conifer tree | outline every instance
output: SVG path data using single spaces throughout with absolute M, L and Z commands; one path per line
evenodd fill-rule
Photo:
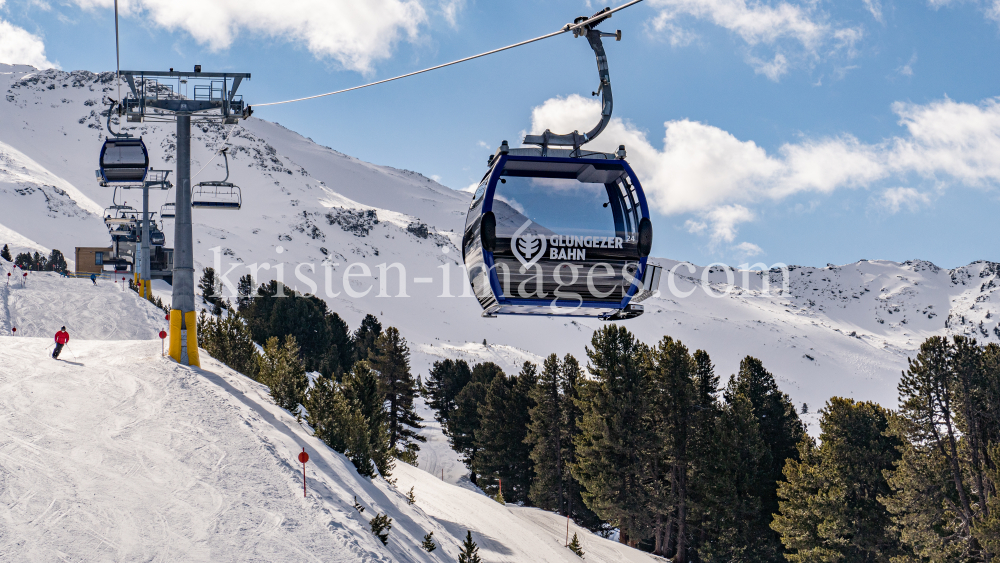
M 205 303 L 213 306 L 213 314 L 217 316 L 221 313 L 221 283 L 217 278 L 214 268 L 210 267 L 205 267 L 199 280 L 198 287 L 202 294 L 202 298 Z
M 534 405 L 530 395 L 537 382 L 537 367 L 525 361 L 519 374 L 511 378 L 495 377 L 487 389 L 484 401 L 478 406 L 479 419 L 489 423 L 482 424 L 475 436 L 478 449 L 475 468 L 480 475 L 495 477 L 502 480 L 504 486 L 501 492 L 493 481 L 482 487 L 486 493 L 502 492 L 507 502 L 528 502 L 533 469 L 533 463 L 530 455 L 531 445 L 526 442 L 530 420 L 530 409 Z
M 429 553 L 433 552 L 437 547 L 437 546 L 433 540 L 433 531 L 428 533 L 424 535 L 423 541 L 421 545 L 422 548 Z
M 0 251 L 0 258 L 8 262 L 10 262 L 13 260 L 8 245 L 4 244 L 3 248 Z
M 770 467 L 770 450 L 762 437 L 758 420 L 750 400 L 741 393 L 729 393 L 721 415 L 718 433 L 720 456 L 711 476 L 714 487 L 710 490 L 713 495 L 707 519 L 703 524 L 706 533 L 699 547 L 699 556 L 702 561 L 714 563 L 749 563 L 782 561 L 779 545 L 767 539 L 772 533 L 767 526 L 771 516 L 762 509 L 762 502 L 757 493 L 768 478 L 766 469 Z
M 409 369 L 409 351 L 406 341 L 395 327 L 389 327 L 377 338 L 374 344 L 369 350 L 369 361 L 373 370 L 379 374 L 382 393 L 388 405 L 389 444 L 397 457 L 401 454 L 412 444 L 412 449 L 418 451 L 415 442 L 423 442 L 427 439 L 416 432 L 422 420 L 415 412 L 413 402 L 416 395 L 416 386 L 415 381 Z
M 259 380 L 269 387 L 271 395 L 277 405 L 293 413 L 297 413 L 299 404 L 304 400 L 304 394 L 308 386 L 308 380 L 305 373 L 305 369 L 299 357 L 299 349 L 294 336 L 288 336 L 282 345 L 276 337 L 269 338 L 264 348 L 264 352 L 259 361 Z
M 544 361 L 537 385 L 530 393 L 535 405 L 530 411 L 530 422 L 526 440 L 532 446 L 530 457 L 534 464 L 534 476 L 530 485 L 529 497 L 534 505 L 543 509 L 565 514 L 566 506 L 564 483 L 564 459 L 567 449 L 571 446 L 567 439 L 563 413 L 563 402 L 560 392 L 560 364 L 556 354 L 551 354 Z
M 254 379 L 258 379 L 259 354 L 244 319 L 234 314 L 229 314 L 223 317 L 209 317 L 203 311 L 198 317 L 198 334 L 199 346 L 203 348 L 214 358 L 236 371 Z
M 460 563 L 482 563 L 482 560 L 478 554 L 478 545 L 472 540 L 471 531 L 467 530 L 467 534 L 466 538 L 463 542 L 461 550 L 459 554 L 458 561 Z
M 477 461 L 478 450 L 476 436 L 480 427 L 479 411 L 478 410 L 479 404 L 485 400 L 487 387 L 482 382 L 472 381 L 463 388 L 456 397 L 456 408 L 450 418 L 447 429 L 447 434 L 451 447 L 460 454 L 463 462 L 470 471 L 470 479 L 473 485 L 478 485 L 477 472 Z
M 619 528 L 621 542 L 633 546 L 650 534 L 649 494 L 644 482 L 646 474 L 643 453 L 654 438 L 648 423 L 649 382 L 642 364 L 645 347 L 626 329 L 613 324 L 596 331 L 587 350 L 590 362 L 588 368 L 594 379 L 581 384 L 580 401 L 584 411 L 579 424 L 580 432 L 576 439 L 577 460 L 572 474 L 584 486 L 583 497 L 588 507 L 599 516 Z
M 14 263 L 15 267 L 19 268 L 24 271 L 33 270 L 33 264 L 32 257 L 30 253 L 19 253 L 16 257 Z
M 342 453 L 352 462 L 361 475 L 373 478 L 375 474 L 370 445 L 371 439 L 367 422 L 359 409 L 348 400 L 340 384 L 329 378 L 319 378 L 309 390 L 305 404 L 307 413 L 306 420 L 312 428 L 315 435 L 335 451 Z
M 343 380 L 344 393 L 352 405 L 359 411 L 367 429 L 368 450 L 371 461 L 383 477 L 388 478 L 393 468 L 393 450 L 390 444 L 389 427 L 389 419 L 379 379 L 367 362 L 357 362 L 349 373 L 344 375 Z
M 326 316 L 329 338 L 329 344 L 326 363 L 320 371 L 326 374 L 330 374 L 339 379 L 346 373 L 350 371 L 354 363 L 354 351 L 350 333 L 347 323 L 335 312 L 329 312 Z
M 237 286 L 237 309 L 239 312 L 243 312 L 252 300 L 255 286 L 254 281 L 251 274 L 245 274 L 239 278 Z
M 360 325 L 352 335 L 352 340 L 354 357 L 354 361 L 365 360 L 369 359 L 369 352 L 374 346 L 377 339 L 382 333 L 382 325 L 375 316 L 371 314 L 367 314 L 363 319 Z
M 572 539 L 567 546 L 567 548 L 578 556 L 582 558 L 585 554 L 582 549 L 577 533 L 574 532 Z
M 699 550 L 701 545 L 712 540 L 713 524 L 721 510 L 725 508 L 726 492 L 722 485 L 723 457 L 727 455 L 722 446 L 721 424 L 722 408 L 719 402 L 719 378 L 715 373 L 710 357 L 704 350 L 697 350 L 693 356 L 695 363 L 693 420 L 690 441 L 690 468 L 689 475 L 691 504 L 689 522 L 694 532 L 691 536 L 692 549 Z
M 779 483 L 780 511 L 770 526 L 779 533 L 788 553 L 785 558 L 794 563 L 807 563 L 815 561 L 859 561 L 875 563 L 889 563 L 892 558 L 905 555 L 893 529 L 889 513 L 877 499 L 891 493 L 884 472 L 891 471 L 899 456 L 898 447 L 902 444 L 897 438 L 887 434 L 890 413 L 876 404 L 835 397 L 820 412 L 820 446 L 808 435 L 799 444 L 799 460 L 787 459 L 784 471 L 786 481 Z
M 785 459 L 798 459 L 798 444 L 805 435 L 805 429 L 789 396 L 779 390 L 772 374 L 765 369 L 760 360 L 748 356 L 741 361 L 739 372 L 730 379 L 724 394 L 728 403 L 735 394 L 741 394 L 748 399 L 757 422 L 761 438 L 769 449 L 768 464 L 756 478 L 757 487 L 753 493 L 760 501 L 763 522 L 759 522 L 763 534 L 758 541 L 762 544 L 766 544 L 777 552 L 782 551 L 778 534 L 769 528 L 771 515 L 779 513 L 777 483 L 785 478 L 783 472 Z
M 387 516 L 387 514 L 383 514 L 377 515 L 370 521 L 370 527 L 373 534 L 385 545 L 387 545 L 389 532 L 392 527 L 392 519 Z
M 65 273 L 68 267 L 66 260 L 62 252 L 57 249 L 53 249 L 50 253 L 48 260 L 46 261 L 45 270 L 63 273 Z
M 1000 384 L 990 366 L 990 349 L 983 351 L 971 340 L 957 336 L 952 344 L 944 337 L 931 337 L 922 344 L 916 359 L 911 359 L 898 385 L 900 410 L 890 423 L 890 432 L 903 441 L 902 456 L 888 480 L 894 494 L 881 498 L 892 516 L 903 542 L 913 553 L 915 561 L 988 561 L 994 556 L 993 547 L 998 543 L 993 532 L 1000 529 L 997 511 L 999 482 L 996 470 L 1000 457 L 997 444 L 982 444 L 998 431 L 996 424 L 990 422 L 1000 400 Z
M 693 438 L 691 430 L 694 416 L 696 394 L 694 377 L 697 370 L 696 362 L 682 343 L 666 336 L 650 351 L 646 368 L 650 377 L 650 414 L 652 418 L 655 448 L 651 448 L 648 472 L 651 484 L 651 505 L 656 513 L 654 532 L 654 554 L 665 556 L 672 552 L 677 561 L 687 561 L 688 532 L 686 527 L 688 518 L 688 499 L 689 445 Z
M 472 373 L 468 363 L 464 360 L 445 359 L 441 361 L 436 361 L 429 372 L 425 385 L 428 397 L 428 406 L 435 410 L 435 418 L 446 427 L 450 417 L 456 408 L 455 399 L 459 393 L 472 378 Z
M 572 470 L 577 460 L 575 440 L 580 433 L 578 423 L 583 413 L 579 403 L 580 399 L 580 383 L 585 379 L 579 363 L 573 355 L 567 354 L 562 360 L 560 365 L 559 380 L 563 431 L 566 447 L 564 451 L 563 472 L 562 478 L 566 505 L 564 514 L 568 514 L 578 524 L 594 531 L 607 531 L 609 525 L 587 507 L 582 497 L 580 483 L 573 477 Z

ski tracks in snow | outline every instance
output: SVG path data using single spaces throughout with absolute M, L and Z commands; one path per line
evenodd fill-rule
M 294 495 L 293 467 L 281 468 L 276 453 L 256 436 L 245 416 L 232 416 L 235 407 L 197 372 L 162 359 L 155 344 L 74 341 L 75 362 L 54 361 L 46 357 L 46 339 L 0 337 L 3 363 L 0 367 L 0 473 L 0 561 L 331 561 L 384 560 L 341 526 L 330 527 L 330 514 Z

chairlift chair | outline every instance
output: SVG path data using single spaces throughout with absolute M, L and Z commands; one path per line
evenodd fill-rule
M 193 209 L 236 210 L 241 209 L 241 189 L 233 183 L 228 182 L 229 173 L 227 149 L 223 148 L 220 152 L 224 157 L 226 169 L 226 177 L 221 181 L 200 182 L 195 186 L 192 194 L 191 205 Z
M 505 140 L 488 161 L 489 168 L 472 197 L 462 244 L 463 256 L 473 290 L 487 317 L 503 314 L 595 317 L 606 320 L 629 319 L 643 314 L 643 306 L 636 304 L 655 293 L 659 280 L 659 268 L 646 262 L 652 246 L 652 230 L 647 203 L 640 182 L 626 160 L 624 145 L 615 154 L 582 150 L 581 146 L 599 135 L 610 121 L 612 106 L 610 80 L 601 36 L 621 36 L 603 33 L 594 28 L 602 19 L 573 33 L 587 38 L 596 55 L 601 81 L 602 121 L 588 133 L 527 135 L 523 143 L 540 148 L 510 148 Z
M 176 207 L 174 202 L 169 202 L 162 205 L 160 211 L 160 217 L 163 219 L 174 219 L 176 216 Z

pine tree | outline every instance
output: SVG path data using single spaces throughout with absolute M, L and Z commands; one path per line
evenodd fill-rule
M 368 359 L 370 350 L 374 347 L 376 341 L 382 333 L 382 325 L 374 315 L 367 314 L 358 328 L 352 336 L 353 349 L 355 361 Z
M 246 274 L 239 278 L 237 286 L 237 310 L 241 312 L 249 305 L 253 298 L 255 284 L 251 274 Z
M 390 444 L 388 415 L 379 379 L 367 362 L 357 362 L 349 373 L 344 375 L 343 382 L 344 392 L 351 405 L 359 411 L 367 429 L 368 444 L 367 451 L 373 464 L 384 478 L 388 478 L 393 468 L 393 451 Z
M 595 332 L 588 350 L 589 370 L 594 379 L 581 384 L 580 400 L 584 410 L 579 424 L 580 432 L 576 439 L 577 460 L 572 474 L 584 487 L 583 498 L 589 508 L 620 530 L 620 541 L 634 547 L 649 534 L 651 526 L 648 491 L 644 482 L 646 474 L 643 453 L 654 438 L 648 423 L 649 381 L 642 364 L 645 347 L 627 330 L 616 325 L 609 325 Z
M 4 244 L 3 248 L 0 251 L 0 258 L 9 262 L 13 261 L 8 245 Z
M 63 273 L 65 273 L 68 267 L 66 260 L 62 252 L 57 249 L 53 249 L 50 253 L 50 255 L 46 263 L 45 270 Z
M 259 356 L 248 327 L 245 322 L 239 315 L 229 314 L 223 317 L 209 317 L 203 311 L 198 317 L 198 333 L 199 347 L 203 348 L 214 358 L 236 371 L 254 379 L 258 378 Z
M 479 411 L 478 410 L 479 404 L 485 400 L 487 387 L 482 382 L 472 381 L 463 388 L 456 397 L 456 408 L 450 418 L 447 429 L 447 435 L 452 449 L 459 453 L 463 462 L 470 471 L 470 479 L 473 485 L 478 485 L 476 463 L 478 452 L 476 437 L 480 427 Z
M 458 561 L 460 563 L 482 563 L 482 560 L 478 554 L 478 545 L 472 540 L 471 531 L 467 531 L 467 535 L 465 540 L 463 541 L 462 548 L 459 554 Z
M 398 330 L 390 326 L 377 339 L 369 352 L 369 361 L 373 370 L 378 373 L 384 398 L 388 403 L 388 418 L 390 446 L 397 456 L 405 451 L 408 445 L 427 440 L 416 432 L 422 420 L 415 412 L 413 402 L 416 395 L 415 381 L 409 369 L 409 350 L 405 339 L 401 337 Z
M 320 371 L 324 373 L 328 373 L 339 379 L 346 373 L 350 371 L 354 363 L 354 352 L 348 325 L 336 312 L 329 312 L 326 317 L 328 331 L 330 338 L 326 364 Z
M 334 338 L 331 328 L 331 315 L 324 301 L 314 296 L 305 296 L 290 289 L 273 280 L 257 288 L 257 296 L 242 309 L 241 314 L 246 318 L 255 342 L 262 343 L 272 336 L 282 339 L 290 335 L 294 336 L 300 348 L 300 354 L 307 371 L 318 371 L 327 378 L 335 374 L 336 362 L 330 360 Z
M 297 413 L 299 404 L 304 401 L 304 394 L 308 386 L 308 381 L 303 364 L 299 358 L 299 349 L 294 336 L 287 336 L 282 346 L 276 337 L 269 338 L 264 348 L 264 352 L 259 361 L 259 380 L 269 387 L 271 396 L 277 405 L 293 413 Z
M 689 446 L 694 437 L 691 429 L 695 413 L 696 399 L 695 376 L 697 365 L 682 343 L 665 336 L 650 352 L 646 368 L 650 377 L 650 398 L 655 448 L 650 448 L 648 472 L 651 485 L 651 506 L 656 512 L 656 522 L 654 530 L 654 554 L 663 556 L 673 553 L 676 561 L 687 561 L 688 531 L 688 498 Z
M 582 549 L 577 533 L 574 532 L 572 539 L 567 546 L 567 548 L 578 556 L 582 558 L 585 554 Z
M 537 367 L 525 361 L 519 374 L 512 378 L 495 377 L 487 389 L 485 398 L 478 408 L 479 419 L 490 423 L 481 425 L 476 435 L 478 454 L 476 458 L 476 471 L 482 475 L 495 476 L 503 481 L 504 487 L 502 492 L 492 484 L 480 487 L 489 494 L 500 491 L 508 502 L 523 503 L 528 501 L 534 462 L 530 458 L 531 445 L 526 442 L 530 420 L 530 410 L 533 404 L 530 394 L 537 381 Z
M 351 461 L 362 476 L 374 477 L 375 473 L 370 443 L 371 439 L 368 423 L 360 411 L 347 397 L 340 385 L 328 378 L 319 378 L 310 389 L 304 404 L 307 413 L 306 418 L 315 435 L 332 449 L 343 454 Z
M 588 508 L 582 498 L 580 483 L 573 477 L 572 470 L 577 461 L 575 440 L 580 433 L 578 422 L 582 417 L 583 412 L 580 406 L 580 384 L 585 379 L 579 363 L 572 354 L 567 354 L 561 361 L 559 375 L 561 402 L 562 423 L 565 443 L 562 478 L 566 505 L 564 514 L 568 514 L 578 524 L 594 531 L 606 531 L 610 529 L 609 525 Z
M 34 271 L 45 271 L 47 264 L 46 258 L 37 251 L 32 255 L 30 269 Z
M 769 478 L 767 471 L 770 466 L 770 450 L 762 437 L 759 422 L 750 400 L 740 392 L 726 395 L 726 401 L 719 422 L 718 439 L 720 455 L 710 477 L 713 487 L 711 491 L 713 497 L 708 505 L 711 509 L 705 522 L 706 535 L 700 543 L 699 556 L 702 561 L 716 563 L 749 563 L 781 561 L 780 548 L 775 542 L 768 541 L 771 533 L 768 527 L 771 515 L 763 510 L 762 502 L 757 493 Z
M 205 267 L 199 280 L 198 287 L 202 294 L 203 302 L 213 306 L 213 314 L 217 316 L 221 313 L 221 283 L 217 278 L 214 268 L 210 267 Z
M 1000 384 L 992 367 L 992 349 L 981 350 L 973 340 L 957 336 L 952 344 L 942 337 L 932 337 L 923 343 L 915 360 L 911 359 L 898 385 L 900 410 L 890 423 L 890 432 L 903 441 L 902 456 L 888 480 L 894 494 L 881 499 L 892 515 L 902 541 L 919 561 L 988 561 L 992 556 L 991 549 L 998 544 L 994 532 L 1000 529 L 997 465 L 1000 461 L 1000 448 L 988 442 L 1000 429 L 994 418 L 1000 398 Z
M 694 381 L 694 416 L 690 446 L 690 469 L 689 473 L 690 493 L 690 527 L 697 532 L 691 535 L 692 549 L 700 552 L 701 545 L 712 541 L 719 514 L 725 510 L 725 505 L 728 501 L 727 492 L 722 485 L 725 481 L 723 474 L 725 452 L 722 445 L 722 407 L 719 402 L 719 378 L 715 373 L 710 357 L 704 350 L 698 350 L 693 355 L 696 366 Z
M 421 545 L 422 548 L 429 553 L 433 552 L 437 547 L 437 546 L 433 540 L 433 531 L 428 533 L 424 535 L 423 541 Z
M 530 393 L 535 405 L 530 411 L 530 422 L 526 440 L 532 447 L 530 456 L 534 464 L 534 474 L 528 496 L 534 505 L 543 509 L 565 514 L 566 506 L 566 492 L 564 488 L 564 457 L 570 445 L 567 440 L 562 409 L 563 403 L 560 393 L 560 366 L 558 358 L 554 353 L 544 360 L 537 384 Z
M 387 514 L 380 514 L 382 515 L 377 515 L 370 521 L 370 527 L 373 534 L 385 545 L 387 545 L 389 532 L 392 527 L 392 519 L 387 516 Z
M 749 356 L 741 361 L 739 372 L 730 379 L 724 394 L 728 403 L 735 394 L 743 394 L 749 401 L 758 424 L 760 436 L 769 449 L 768 463 L 756 477 L 756 488 L 752 493 L 760 500 L 761 522 L 755 523 L 762 531 L 757 543 L 776 553 L 781 553 L 780 537 L 769 526 L 773 514 L 777 514 L 779 510 L 777 491 L 777 483 L 785 478 L 783 472 L 785 459 L 798 459 L 798 444 L 805 435 L 804 427 L 789 396 L 779 390 L 772 374 L 765 369 L 760 360 Z
M 458 394 L 472 378 L 472 373 L 468 363 L 464 360 L 446 359 L 441 361 L 436 361 L 429 372 L 425 385 L 428 398 L 428 406 L 435 410 L 435 418 L 446 427 L 450 417 L 456 408 L 455 398 Z
M 19 253 L 15 259 L 14 263 L 15 267 L 19 268 L 24 271 L 33 270 L 32 263 L 33 265 L 31 254 L 29 253 Z
M 808 436 L 799 443 L 799 460 L 788 459 L 784 469 L 786 482 L 779 482 L 780 512 L 770 526 L 780 534 L 788 553 L 785 557 L 792 562 L 806 563 L 816 561 L 859 561 L 875 563 L 889 563 L 892 558 L 905 555 L 892 528 L 890 514 L 877 499 L 891 493 L 884 473 L 892 470 L 899 457 L 900 440 L 887 434 L 890 413 L 876 404 L 835 397 L 820 412 L 821 446 Z
M 406 496 L 407 504 L 411 505 L 415 504 L 415 500 L 414 487 L 411 487 L 411 488 L 405 496 Z

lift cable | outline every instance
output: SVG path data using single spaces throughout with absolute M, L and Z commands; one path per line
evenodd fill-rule
M 117 95 L 118 100 L 121 101 L 120 86 L 121 85 L 120 78 L 120 59 L 119 36 L 119 31 L 118 0 L 114 0 L 115 17 L 116 51 L 116 73 Z
M 638 3 L 643 0 L 633 0 L 615 8 L 601 12 L 579 23 L 567 24 L 561 29 L 555 32 L 472 56 L 413 72 L 390 78 L 332 92 L 294 99 L 253 105 L 254 108 L 304 101 L 338 94 L 360 89 L 401 79 L 457 64 L 518 47 L 579 29 L 588 25 L 595 21 L 604 19 L 619 11 Z

